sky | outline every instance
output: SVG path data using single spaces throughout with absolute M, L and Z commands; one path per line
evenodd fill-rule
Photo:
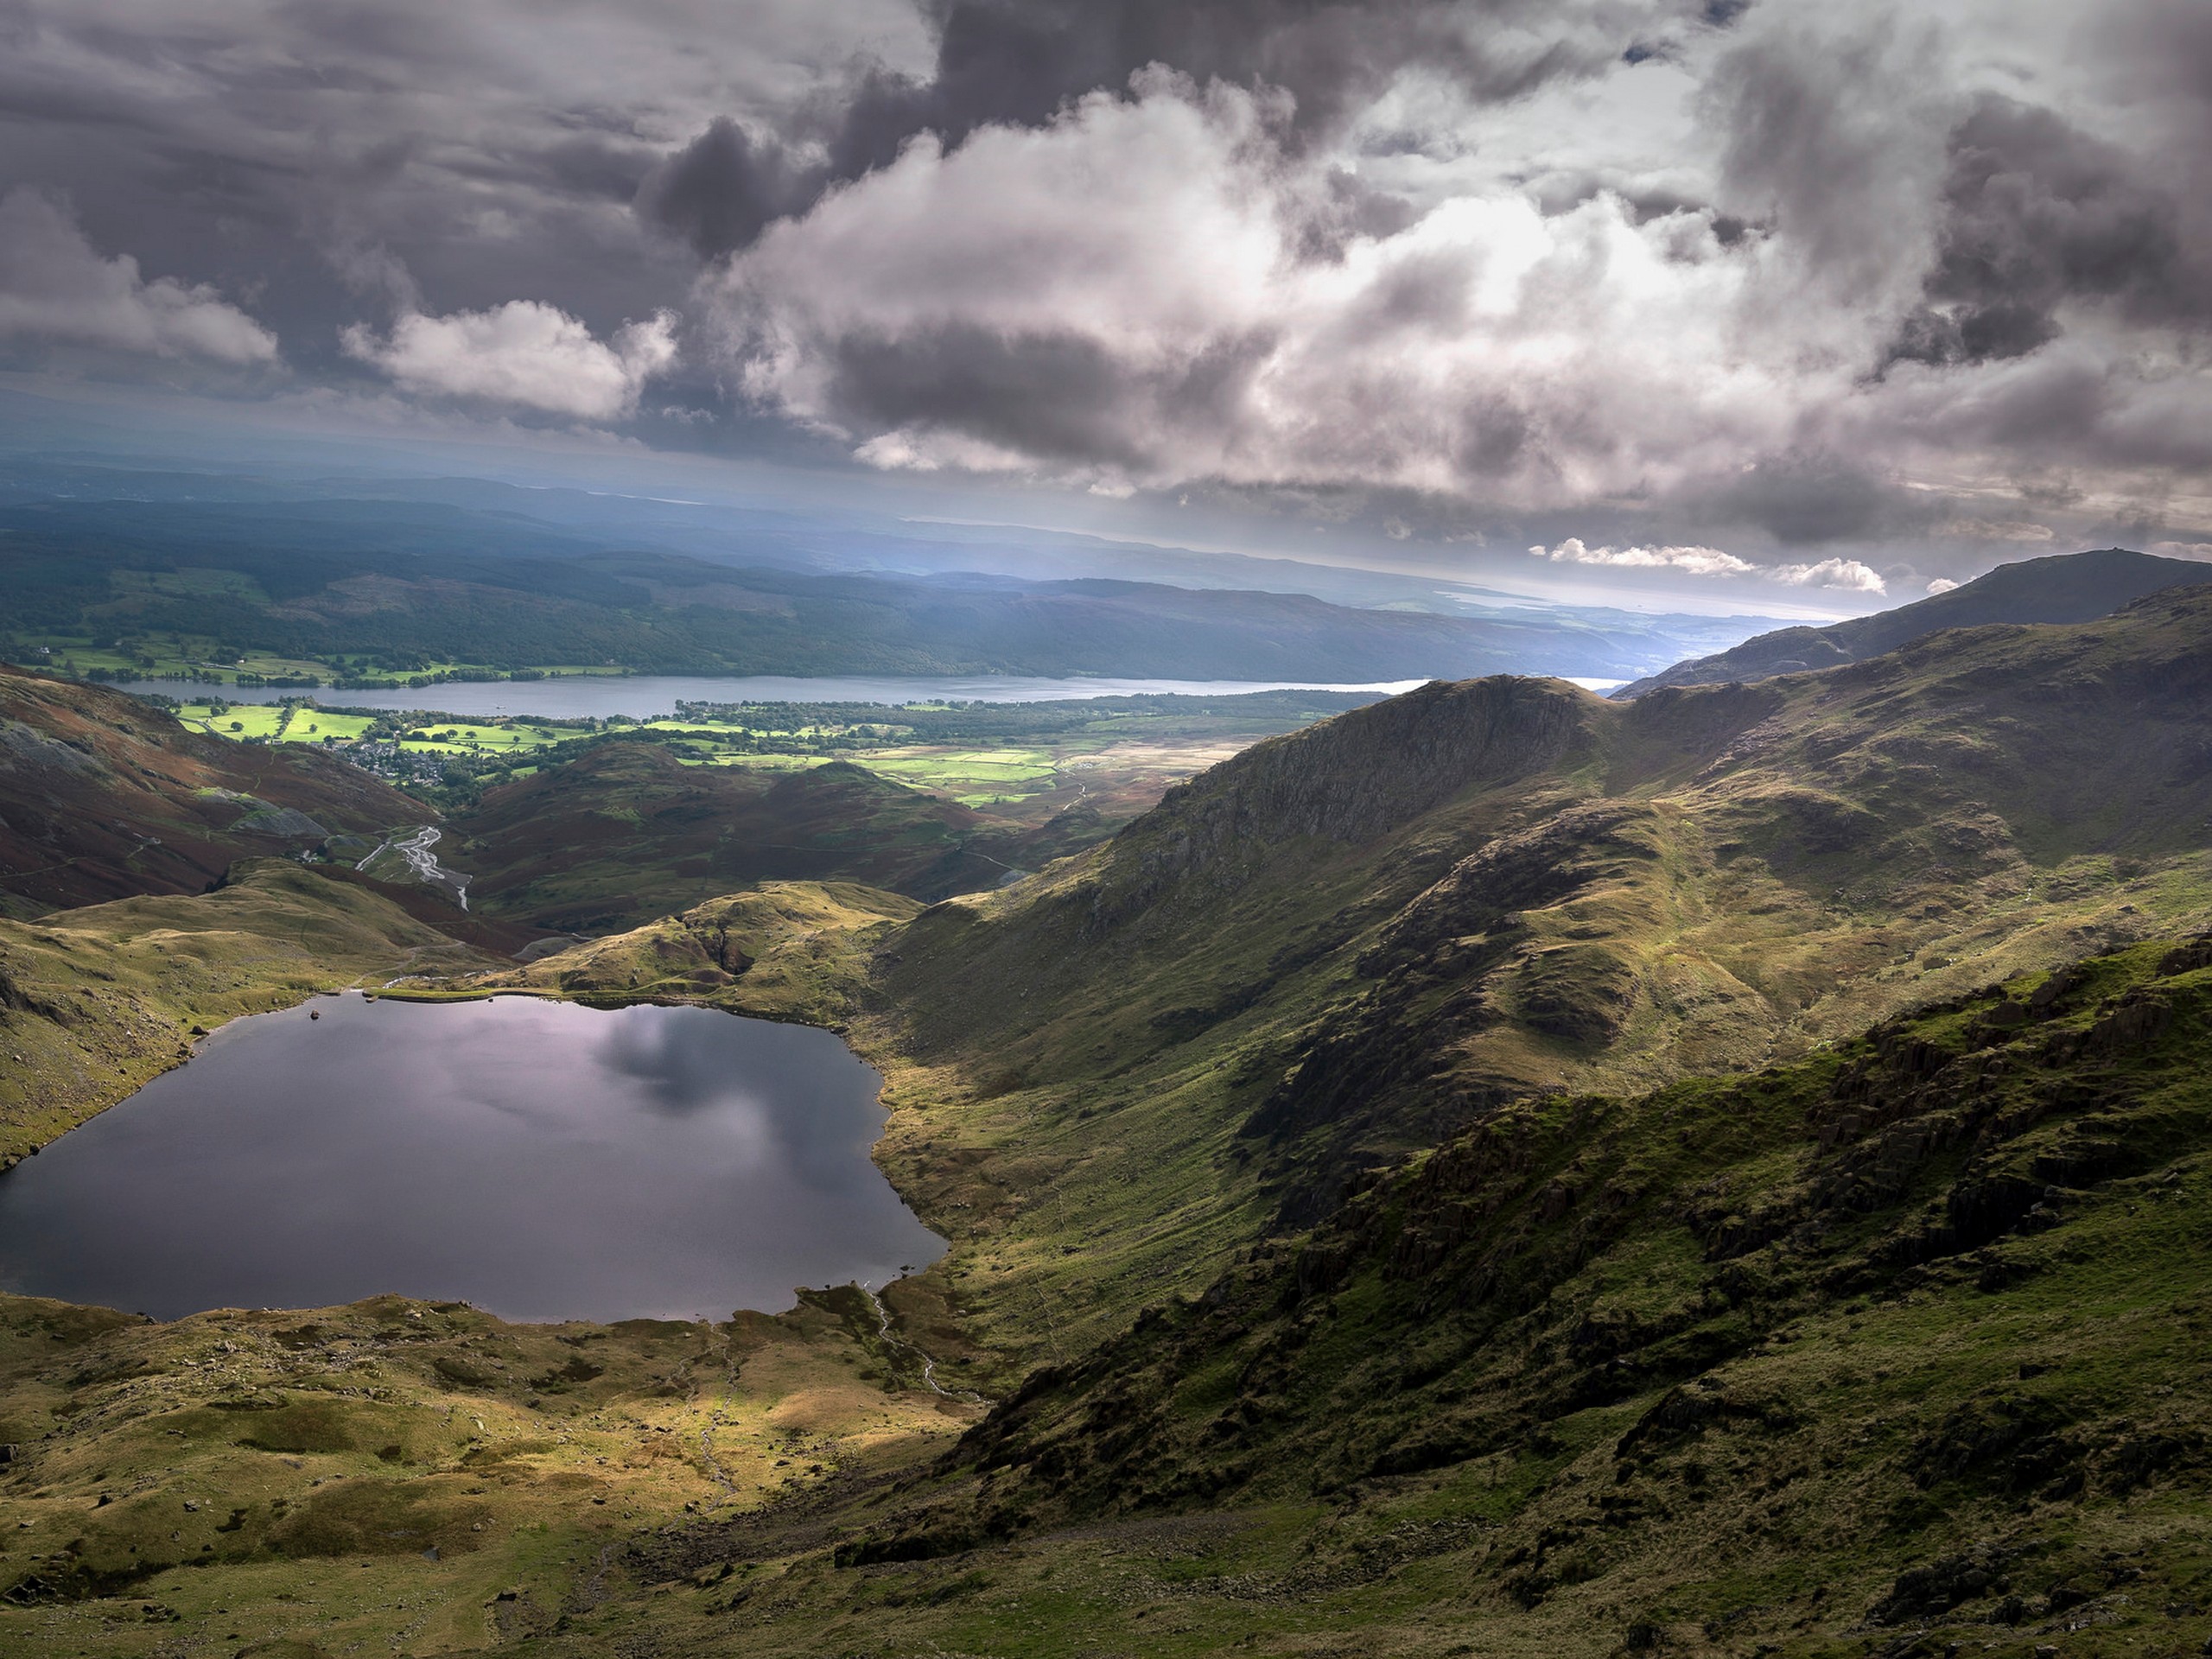
M 1380 562 L 1562 591 L 1697 593 L 1715 604 L 1856 610 L 1904 601 L 2011 559 L 2108 543 L 2212 558 L 2212 191 L 2211 16 L 2199 0 L 0 0 L 0 374 L 196 421 L 443 435 L 765 469 L 992 517 Z

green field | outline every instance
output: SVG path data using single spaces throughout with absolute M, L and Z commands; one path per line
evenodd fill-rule
M 200 702 L 181 704 L 176 711 L 180 720 L 194 729 L 238 741 L 258 739 L 277 742 L 331 745 L 388 739 L 411 753 L 483 755 L 517 754 L 575 740 L 577 733 L 520 721 L 489 721 L 411 722 L 360 714 L 334 712 L 302 702 L 270 704 Z
M 1020 799 L 1058 784 L 1059 755 L 1040 747 L 928 753 L 893 751 L 868 755 L 865 763 L 880 773 L 950 795 L 973 807 L 996 804 Z
M 291 705 L 245 703 L 228 705 L 201 702 L 184 704 L 177 710 L 179 719 L 194 729 L 240 741 L 255 737 L 274 741 L 319 743 L 359 741 L 375 723 L 373 717 L 336 714 Z
M 1141 809 L 1169 784 L 1244 744 L 1352 706 L 1357 697 L 1287 692 L 1217 699 L 1166 696 L 1023 705 L 910 705 L 893 710 L 869 704 L 735 704 L 640 722 L 623 716 L 558 721 L 333 711 L 319 702 L 346 703 L 342 689 L 273 705 L 232 703 L 219 696 L 181 704 L 176 714 L 191 728 L 232 740 L 343 747 L 366 742 L 448 762 L 447 786 L 477 791 L 574 756 L 595 740 L 644 736 L 664 745 L 684 764 L 790 772 L 841 760 L 974 808 L 1052 810 L 1084 801 L 1122 816 Z

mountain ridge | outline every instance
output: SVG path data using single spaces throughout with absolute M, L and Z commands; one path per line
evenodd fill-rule
M 1788 627 L 1761 634 L 1718 654 L 1677 664 L 1613 691 L 1613 697 L 1629 701 L 1663 688 L 1757 679 L 1835 666 L 1880 655 L 1938 630 L 1994 624 L 2069 623 L 2095 620 L 2140 598 L 2173 587 L 2212 582 L 2212 565 L 2113 548 L 2009 563 L 1942 593 L 1887 611 L 1826 626 Z
M 285 661 L 284 678 L 417 674 L 433 662 L 501 670 L 614 664 L 646 672 L 725 675 L 971 674 L 1079 675 L 1229 679 L 1384 683 L 1526 664 L 1553 671 L 1603 677 L 1654 662 L 1713 625 L 1677 618 L 1662 627 L 1626 613 L 1513 611 L 1472 616 L 1343 605 L 1305 594 L 1096 577 L 1031 578 L 971 572 L 823 571 L 720 561 L 518 518 L 426 504 L 329 501 L 319 517 L 279 504 L 48 500 L 0 507 L 0 644 L 16 652 L 101 653 L 103 672 L 175 671 L 258 654 Z

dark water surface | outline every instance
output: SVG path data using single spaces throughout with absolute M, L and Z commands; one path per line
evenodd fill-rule
M 884 1122 L 877 1075 L 830 1033 L 699 1009 L 639 1007 L 608 1012 L 522 997 L 440 1006 L 346 995 L 226 1025 L 188 1062 L 0 1176 L 0 1287 L 168 1317 L 218 1306 L 315 1306 L 385 1293 L 468 1301 L 510 1319 L 728 1317 L 734 1308 L 785 1309 L 797 1286 L 884 1281 L 944 1252 L 868 1158 Z

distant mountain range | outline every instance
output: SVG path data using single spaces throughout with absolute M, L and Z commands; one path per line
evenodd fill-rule
M 1736 637 L 1743 622 L 1511 607 L 1479 615 L 1338 605 L 1300 593 L 1190 588 L 1100 578 L 1039 581 L 982 573 L 854 574 L 716 563 L 676 552 L 615 549 L 537 522 L 436 504 L 329 501 L 310 504 L 99 501 L 0 506 L 0 649 L 20 658 L 99 648 L 156 664 L 261 654 L 319 669 L 324 679 L 454 662 L 501 671 L 563 664 L 616 664 L 647 672 L 741 675 L 1007 674 L 1372 683 L 1508 671 L 1611 678 L 1676 656 L 1683 645 Z
M 2006 563 L 1964 585 L 1895 609 L 1823 626 L 1792 626 L 1761 634 L 1719 653 L 1681 663 L 1615 691 L 1614 696 L 1629 700 L 1663 687 L 1750 681 L 1863 660 L 1942 629 L 1989 625 L 2083 622 L 2105 615 L 2146 594 L 2192 583 L 2212 582 L 2212 563 L 2178 560 L 2113 548 Z

